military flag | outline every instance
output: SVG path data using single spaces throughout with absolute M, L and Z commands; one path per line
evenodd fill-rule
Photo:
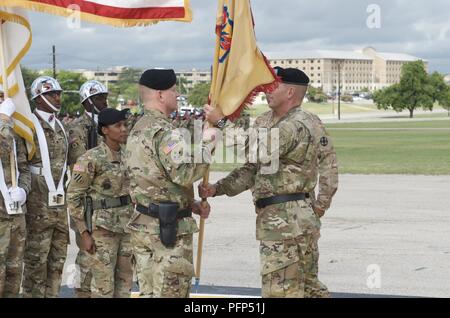
M 24 9 L 16 8 L 6 8 L 0 6 L 0 55 L 1 65 L 0 84 L 5 92 L 5 96 L 11 98 L 16 106 L 16 112 L 12 115 L 15 122 L 14 129 L 16 133 L 26 140 L 28 151 L 29 160 L 35 155 L 36 147 L 33 137 L 34 124 L 29 120 L 32 113 L 27 97 L 20 67 L 20 60 L 25 56 L 31 45 L 32 38 L 30 25 L 27 19 L 26 13 Z
M 277 77 L 262 52 L 258 49 L 255 37 L 253 16 L 251 11 L 250 0 L 219 0 L 216 24 L 216 43 L 210 96 L 212 105 L 220 107 L 223 113 L 232 119 L 238 117 L 243 107 L 252 103 L 256 95 L 260 92 L 268 92 L 276 88 L 278 84 Z
M 62 16 L 71 16 L 75 11 L 79 12 L 81 19 L 89 22 L 109 25 L 123 27 L 142 26 L 156 23 L 160 21 L 175 21 L 190 22 L 192 19 L 192 12 L 190 8 L 189 0 L 2 0 L 6 5 L 17 6 L 24 8 Z
M 245 106 L 251 105 L 256 95 L 261 92 L 270 92 L 277 88 L 279 80 L 266 58 L 257 46 L 253 17 L 249 0 L 219 0 L 216 21 L 216 41 L 210 97 L 210 105 L 220 108 L 225 116 L 232 120 L 238 117 Z M 195 280 L 195 289 L 198 290 L 200 278 L 202 251 L 204 232 L 204 219 L 201 218 L 198 241 Z M 209 182 L 209 168 L 202 179 L 205 185 Z

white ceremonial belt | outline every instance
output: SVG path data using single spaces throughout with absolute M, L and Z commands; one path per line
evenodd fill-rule
M 43 175 L 43 168 L 41 167 L 30 165 L 29 168 L 30 168 L 30 172 L 35 175 Z

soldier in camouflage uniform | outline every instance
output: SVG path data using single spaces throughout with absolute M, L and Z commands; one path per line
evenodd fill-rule
M 73 169 L 73 178 L 70 183 L 68 191 L 68 208 L 71 216 L 77 225 L 83 244 L 83 249 L 93 255 L 91 262 L 92 283 L 91 297 L 110 297 L 121 298 L 130 297 L 133 273 L 131 263 L 132 251 L 130 241 L 130 231 L 125 227 L 133 212 L 129 190 L 129 181 L 128 174 L 122 160 L 124 156 L 121 145 L 125 144 L 128 136 L 126 122 L 128 114 L 128 109 L 121 111 L 109 108 L 99 113 L 99 131 L 106 138 L 99 146 L 88 151 L 79 158 Z M 86 220 L 89 215 L 84 214 L 91 206 L 93 210 L 92 229 L 89 229 Z M 92 200 L 92 205 L 88 205 L 86 200 Z
M 26 208 L 25 201 L 31 187 L 31 177 L 27 160 L 27 153 L 25 145 L 22 139 L 17 136 L 13 131 L 13 124 L 11 117 L 15 110 L 13 102 L 9 99 L 3 102 L 3 96 L 0 96 L 0 169 L 0 277 L 0 298 L 12 297 L 18 298 L 22 278 L 23 264 L 23 257 L 26 235 L 25 216 Z M 14 188 L 7 186 L 12 184 L 10 153 L 16 149 L 15 157 L 18 173 L 19 171 L 17 186 Z M 7 209 L 7 205 L 15 204 L 21 206 L 22 211 L 19 209 Z M 6 201 L 5 196 L 10 196 Z M 4 93 L 0 91 L 0 95 Z
M 302 121 L 310 131 L 313 139 L 313 142 L 318 151 L 318 193 L 317 198 L 314 191 L 310 193 L 313 209 L 320 219 L 330 207 L 332 199 L 336 192 L 338 187 L 338 165 L 335 151 L 330 137 L 319 117 L 301 108 Z M 326 298 L 330 297 L 328 289 L 318 278 L 318 262 L 319 258 L 318 241 L 320 237 L 320 222 L 318 222 L 319 227 L 313 234 L 312 251 L 306 255 L 305 297 L 310 298 Z M 292 72 L 291 69 L 284 69 L 280 67 L 275 67 L 275 69 L 283 81 L 285 72 Z M 299 86 L 302 96 L 306 94 L 307 86 Z
M 299 106 L 304 96 L 309 79 L 303 72 L 296 70 L 280 75 L 283 81 L 273 93 L 267 95 L 267 99 L 272 110 L 258 117 L 255 122 L 255 128 L 270 129 L 268 140 L 278 129 L 279 139 L 278 147 L 271 142 L 267 146 L 270 154 L 278 155 L 278 166 L 276 170 L 266 169 L 274 162 L 274 158 L 260 158 L 257 163 L 248 163 L 232 172 L 214 185 L 200 186 L 199 190 L 202 197 L 208 197 L 222 195 L 234 196 L 248 189 L 252 190 L 257 213 L 256 224 L 256 236 L 260 243 L 262 290 L 262 297 L 305 297 L 306 282 L 314 278 L 311 274 L 312 257 L 316 252 L 317 240 L 315 236 L 320 228 L 320 218 L 314 211 L 312 194 L 317 183 L 319 150 L 314 141 L 314 137 L 308 125 L 304 123 L 305 115 Z M 207 109 L 207 119 L 215 123 L 222 114 Z
M 141 295 L 145 297 L 189 297 L 191 281 L 194 274 L 193 259 L 193 234 L 199 230 L 191 213 L 196 213 L 206 218 L 209 213 L 209 204 L 204 207 L 198 201 L 194 201 L 193 183 L 202 177 L 208 165 L 203 163 L 196 164 L 185 151 L 185 146 L 191 146 L 190 141 L 173 126 L 169 117 L 177 108 L 176 76 L 173 70 L 148 70 L 141 76 L 139 89 L 145 112 L 142 118 L 136 123 L 127 141 L 126 160 L 131 180 L 131 197 L 137 207 L 128 225 L 132 232 L 131 237 Z M 203 151 L 206 155 L 214 147 L 213 138 L 215 130 L 205 131 L 204 139 L 208 141 L 204 145 Z
M 56 114 L 59 110 L 62 90 L 58 82 L 51 77 L 43 76 L 36 79 L 31 85 L 31 97 L 35 104 L 36 108 L 31 119 L 36 129 L 34 137 L 38 145 L 35 156 L 30 161 L 30 169 L 32 176 L 32 189 L 28 197 L 26 218 L 27 236 L 24 259 L 24 270 L 23 293 L 24 297 L 58 297 L 62 278 L 63 269 L 66 258 L 69 239 L 68 217 L 65 202 L 65 178 L 67 167 L 68 140 L 63 124 L 56 118 Z
M 69 126 L 69 165 L 72 167 L 81 155 L 82 155 L 88 150 L 96 147 L 102 138 L 98 133 L 97 123 L 98 121 L 98 113 L 102 110 L 108 107 L 107 99 L 108 91 L 104 85 L 97 81 L 91 80 L 82 85 L 79 92 L 80 97 L 80 101 L 85 110 L 84 114 L 72 122 Z M 75 233 L 77 246 L 79 249 L 75 262 L 79 269 L 80 273 L 80 286 L 75 289 L 75 294 L 77 298 L 90 298 L 90 290 L 92 275 L 90 271 L 89 254 L 81 248 L 81 237 L 72 219 L 70 225 Z
M 312 135 L 314 143 L 318 151 L 318 194 L 316 198 L 315 192 L 311 192 L 310 196 L 312 203 L 312 207 L 317 216 L 321 218 L 330 207 L 332 199 L 338 188 L 338 165 L 335 151 L 331 140 L 324 126 L 321 121 L 316 115 L 301 109 L 301 112 L 304 116 L 302 121 L 309 129 Z M 319 225 L 313 233 L 312 240 L 312 246 L 311 253 L 307 254 L 306 261 L 305 292 L 305 298 L 329 298 L 330 294 L 327 288 L 318 278 L 318 268 L 319 254 L 318 241 L 320 237 L 320 230 L 321 222 L 318 222 Z

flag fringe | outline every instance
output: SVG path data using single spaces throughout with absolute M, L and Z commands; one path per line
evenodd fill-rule
M 120 19 L 104 17 L 84 12 L 79 12 L 81 20 L 93 23 L 115 26 L 116 27 L 135 27 L 152 25 L 162 21 L 192 22 L 192 11 L 190 7 L 190 0 L 185 0 L 185 18 L 169 18 L 147 19 Z M 67 8 L 58 7 L 53 5 L 19 0 L 3 0 L 7 2 L 1 4 L 5 6 L 16 6 L 35 11 L 68 17 L 75 11 Z
M 269 62 L 265 56 L 262 52 L 260 52 L 265 62 L 267 67 L 271 72 L 275 79 L 275 80 L 270 83 L 260 85 L 255 88 L 250 92 L 241 105 L 235 112 L 226 117 L 233 121 L 240 117 L 242 110 L 246 107 L 252 105 L 256 97 L 260 93 L 270 93 L 277 89 L 281 80 L 276 74 L 273 68 L 271 67 Z
M 29 37 L 23 48 L 19 52 L 18 54 L 7 68 L 6 72 L 7 78 L 11 74 L 18 65 L 20 61 L 25 55 L 31 47 L 32 39 L 31 27 L 28 21 L 21 16 L 4 11 L 0 11 L 0 19 L 6 21 L 19 24 L 28 29 L 29 33 L 30 31 Z M 1 73 L 0 76 L 0 83 L 3 83 L 3 78 Z M 11 92 L 9 96 L 15 96 L 16 92 Z M 17 89 L 18 91 L 18 87 L 13 87 L 9 90 Z

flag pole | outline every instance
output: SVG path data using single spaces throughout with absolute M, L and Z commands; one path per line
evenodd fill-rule
M 199 235 L 198 238 L 197 252 L 197 256 L 195 272 L 195 292 L 198 293 L 199 284 L 200 282 L 201 264 L 202 254 L 203 244 L 204 234 L 205 220 L 202 216 L 200 219 Z M 209 182 L 209 167 L 208 167 L 205 172 L 203 179 L 203 185 L 207 185 Z M 204 206 L 207 202 L 207 199 L 202 199 L 202 203 Z
M 195 283 L 194 288 L 196 293 L 198 293 L 199 285 L 200 281 L 201 265 L 203 245 L 204 235 L 205 220 L 202 216 L 200 219 L 199 235 L 198 238 L 197 251 L 197 255 L 195 271 Z M 206 186 L 209 182 L 209 175 L 210 169 L 209 164 L 204 174 L 202 183 Z M 207 200 L 206 198 L 202 198 L 202 205 L 206 205 L 207 204 Z M 206 122 L 204 129 L 208 129 L 209 127 L 209 122 Z
M 8 94 L 8 82 L 7 67 L 5 51 L 5 45 L 3 27 L 3 20 L 0 20 L 0 43 L 1 63 L 2 71 L 3 87 L 5 99 L 9 97 Z M 11 175 L 12 183 L 12 187 L 16 187 L 17 185 L 16 178 L 16 174 L 15 159 L 14 150 L 11 150 L 10 155 Z

